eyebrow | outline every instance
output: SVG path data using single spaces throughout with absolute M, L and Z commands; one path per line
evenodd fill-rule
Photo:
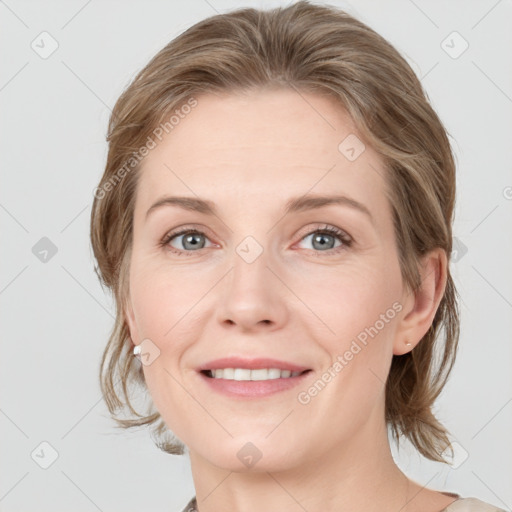
M 373 224 L 375 220 L 367 207 L 354 199 L 344 195 L 307 195 L 289 199 L 285 206 L 285 214 L 301 212 L 320 208 L 331 205 L 338 205 L 347 206 L 364 213 Z M 150 207 L 146 213 L 146 220 L 150 213 L 163 206 L 176 206 L 186 210 L 213 216 L 218 216 L 217 208 L 212 201 L 195 197 L 177 196 L 167 196 L 158 200 Z

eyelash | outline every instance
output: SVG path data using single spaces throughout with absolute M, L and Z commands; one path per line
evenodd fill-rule
M 304 235 L 300 240 L 301 241 L 310 235 L 318 233 L 332 235 L 342 242 L 342 246 L 324 251 L 312 251 L 317 256 L 322 256 L 322 252 L 328 255 L 336 254 L 352 246 L 353 240 L 343 231 L 333 226 L 326 225 L 322 228 L 317 228 Z M 190 234 L 198 234 L 207 237 L 206 233 L 198 229 L 187 227 L 175 232 L 168 233 L 159 243 L 160 246 L 179 256 L 191 256 L 195 253 L 200 251 L 200 249 L 196 251 L 186 251 L 180 250 L 168 245 L 171 240 L 179 236 Z

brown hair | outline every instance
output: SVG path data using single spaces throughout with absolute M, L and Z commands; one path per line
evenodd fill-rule
M 194 102 L 193 95 L 216 92 L 247 91 L 269 87 L 282 87 L 332 96 L 348 111 L 361 135 L 381 156 L 387 171 L 388 198 L 392 206 L 394 226 L 402 278 L 412 291 L 420 285 L 419 258 L 437 246 L 445 250 L 449 261 L 452 249 L 451 227 L 455 200 L 455 165 L 446 131 L 430 104 L 419 80 L 407 62 L 390 43 L 366 25 L 339 9 L 300 1 L 288 7 L 264 11 L 248 8 L 210 17 L 194 25 L 169 43 L 140 71 L 115 104 L 108 127 L 109 150 L 104 174 L 96 191 L 91 216 L 91 238 L 99 279 L 114 293 L 117 310 L 116 321 L 101 361 L 100 376 L 101 389 L 110 412 L 119 426 L 125 428 L 153 424 L 154 440 L 161 449 L 170 453 L 184 453 L 184 445 L 178 440 L 161 442 L 168 431 L 159 413 L 154 410 L 139 415 L 130 401 L 129 391 L 135 383 L 145 387 L 141 363 L 132 356 L 132 343 L 124 314 L 124 305 L 129 293 L 128 272 L 131 252 L 133 215 L 140 156 L 161 125 L 169 132 L 172 123 L 161 124 L 177 109 Z M 430 329 L 412 351 L 393 358 L 386 386 L 386 420 L 398 444 L 400 435 L 407 437 L 422 455 L 432 460 L 446 462 L 441 455 L 449 445 L 448 432 L 433 414 L 432 407 L 445 384 L 455 361 L 459 335 L 459 319 L 456 290 L 448 267 L 446 288 Z M 134 416 L 126 420 L 116 416 L 124 409 Z

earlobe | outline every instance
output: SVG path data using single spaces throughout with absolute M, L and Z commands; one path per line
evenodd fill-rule
M 417 345 L 430 328 L 445 291 L 447 276 L 447 259 L 445 251 L 439 247 L 423 256 L 420 269 L 421 281 L 420 287 L 415 291 L 410 291 L 404 296 L 403 301 L 407 306 L 398 326 L 393 349 L 393 355 L 401 355 L 410 351 Z

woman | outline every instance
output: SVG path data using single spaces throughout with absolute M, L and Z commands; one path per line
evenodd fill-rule
M 101 385 L 110 412 L 123 427 L 153 424 L 157 445 L 169 453 L 189 453 L 196 494 L 184 510 L 215 511 L 339 510 L 429 512 L 499 510 L 477 499 L 422 487 L 402 473 L 392 458 L 387 431 L 407 437 L 424 457 L 443 462 L 451 447 L 447 431 L 431 411 L 454 363 L 459 335 L 457 296 L 449 267 L 455 194 L 455 166 L 446 132 L 409 65 L 388 42 L 364 24 L 338 9 L 299 2 L 286 8 L 267 11 L 244 9 L 203 20 L 169 43 L 136 77 L 116 103 L 109 125 L 109 151 L 105 172 L 95 194 L 90 233 L 100 279 L 115 293 L 117 320 L 102 360 Z M 131 387 L 136 384 L 149 391 L 154 407 L 140 415 L 130 403 Z M 126 406 L 134 418 L 120 419 L 115 415 Z

